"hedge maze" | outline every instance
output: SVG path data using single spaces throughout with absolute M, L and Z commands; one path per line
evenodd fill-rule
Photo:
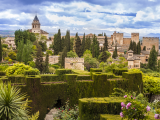
M 102 73 L 102 70 L 98 69 L 92 69 L 87 73 L 81 74 L 81 72 L 76 72 L 71 70 L 63 69 L 57 69 L 56 74 L 50 75 L 33 75 L 27 72 L 27 75 L 15 76 L 5 76 L 5 73 L 0 73 L 0 82 L 6 82 L 11 81 L 12 85 L 16 85 L 20 87 L 22 92 L 26 93 L 32 101 L 30 104 L 31 108 L 31 113 L 40 112 L 39 120 L 43 120 L 47 112 L 47 108 L 51 108 L 55 107 L 57 100 L 60 101 L 63 106 L 68 98 L 71 106 L 79 103 L 80 112 L 80 116 L 81 120 L 100 120 L 100 114 L 119 114 L 120 107 L 120 103 L 124 99 L 109 98 L 115 87 L 121 88 L 127 91 L 134 91 L 143 92 L 143 86 L 142 77 L 141 73 L 130 73 L 125 71 L 121 72 L 121 70 L 115 71 L 113 72 L 118 74 L 122 74 L 122 76 L 116 76 L 115 74 L 107 73 Z M 97 97 L 105 97 L 103 98 L 95 98 Z

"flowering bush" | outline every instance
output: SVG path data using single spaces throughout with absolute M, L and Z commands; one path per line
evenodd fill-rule
M 146 119 L 149 117 L 145 114 L 149 111 L 150 111 L 151 108 L 148 106 L 147 107 L 147 102 L 142 101 L 142 103 L 138 98 L 137 100 L 138 96 L 137 98 L 129 95 L 127 96 L 126 94 L 124 97 L 126 100 L 125 104 L 124 102 L 121 103 L 121 107 L 122 111 L 120 114 L 120 115 L 122 118 L 135 119 L 139 120 L 140 119 Z M 141 97 L 143 94 L 140 94 Z
M 54 120 L 80 120 L 79 115 L 79 107 L 76 105 L 72 108 L 69 107 L 69 98 L 66 102 L 66 105 L 65 106 L 58 109 L 58 114 L 54 116 Z

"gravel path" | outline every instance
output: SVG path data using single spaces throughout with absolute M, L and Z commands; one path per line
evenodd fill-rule
M 54 120 L 53 117 L 56 113 L 57 115 L 57 111 L 58 112 L 56 108 L 53 108 L 53 110 L 52 108 L 48 114 L 47 113 L 45 119 L 43 120 Z

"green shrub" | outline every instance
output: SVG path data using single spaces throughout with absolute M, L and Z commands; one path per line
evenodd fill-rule
M 9 52 L 8 55 L 8 57 L 13 60 L 17 60 L 16 59 L 17 54 L 16 53 L 12 51 L 13 52 Z
M 35 68 L 30 68 L 32 69 L 26 70 L 24 71 L 24 75 L 39 75 L 40 73 L 40 72 L 37 68 L 33 69 Z
M 26 83 L 25 76 L 19 75 L 12 75 L 8 76 L 8 81 L 10 81 L 12 83 Z
M 100 114 L 100 120 L 122 120 L 121 116 L 120 115 L 108 114 Z M 154 113 L 150 112 L 149 113 L 149 118 L 150 116 L 149 120 L 155 120 L 154 115 Z M 129 120 L 127 119 L 122 119 L 124 120 Z M 142 120 L 141 118 L 140 120 Z
M 49 73 L 55 73 L 56 69 L 51 67 L 49 67 Z
M 78 75 L 77 78 L 77 80 L 91 80 L 91 76 L 89 75 Z
M 87 98 L 79 99 L 79 115 L 81 120 L 99 120 L 100 118 L 100 114 L 115 114 L 119 115 L 119 114 L 121 111 L 121 102 L 122 102 L 126 101 L 122 98 L 118 97 L 105 97 L 103 98 Z
M 24 71 L 27 70 L 31 69 L 33 68 L 29 66 L 22 63 L 16 63 L 18 64 L 14 64 L 14 65 L 7 68 L 6 70 L 6 74 L 7 76 L 10 75 L 17 75 L 24 74 Z
M 6 72 L 2 71 L 0 71 L 0 76 L 5 76 L 6 74 Z
M 73 69 L 72 72 L 75 74 L 86 75 L 90 75 L 90 72 L 81 70 L 77 70 Z
M 43 74 L 45 75 L 40 75 L 41 77 L 41 82 L 46 82 L 59 81 L 64 81 L 64 79 L 59 79 L 61 78 L 57 75 L 51 74 Z
M 10 65 L 0 65 L 0 71 L 5 71 L 9 66 Z
M 59 69 L 60 67 L 61 66 L 54 64 L 50 64 L 49 67 L 54 67 L 52 68 Z
M 118 69 L 113 69 L 113 73 L 116 75 L 122 75 L 122 72 L 128 72 L 128 69 L 124 68 L 116 68 Z
M 65 76 L 63 75 L 72 73 L 72 70 L 68 69 L 57 69 L 55 73 L 56 74 L 60 77 L 61 80 L 64 80 L 65 78 Z
M 28 65 L 34 68 L 35 68 L 35 63 L 36 62 L 32 61 L 27 62 L 30 64 Z

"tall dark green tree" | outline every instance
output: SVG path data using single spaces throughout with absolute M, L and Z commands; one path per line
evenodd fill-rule
M 132 40 L 131 40 L 129 48 L 129 50 L 133 50 L 133 44 Z
M 97 38 L 94 33 L 93 39 L 92 46 L 91 44 L 92 55 L 93 59 L 94 57 L 98 58 L 99 54 L 99 41 L 98 43 Z
M 64 44 L 67 48 L 67 52 L 71 51 L 70 50 L 70 32 L 71 31 L 67 30 L 65 38 L 65 42 L 64 43 L 66 44 Z
M 136 42 L 133 41 L 133 50 L 134 52 L 132 53 L 137 54 L 137 47 Z
M 106 34 L 105 35 L 105 41 L 103 45 L 104 46 L 103 50 L 106 51 L 108 51 L 108 40 Z
M 45 73 L 49 73 L 49 55 L 50 54 L 46 53 L 45 65 L 44 70 Z
M 104 51 L 100 54 L 102 54 L 99 59 L 100 62 L 106 62 L 107 58 L 108 58 L 107 55 L 106 51 Z
M 0 63 L 2 60 L 2 47 L 1 40 L 1 36 L 0 38 Z
M 80 57 L 83 55 L 81 49 L 81 41 L 79 35 L 78 37 L 78 33 L 76 33 L 75 40 L 76 52 L 76 54 Z
M 82 42 L 81 49 L 82 55 L 83 55 L 85 48 L 85 33 L 84 33 Z
M 143 50 L 146 51 L 146 46 L 145 47 L 144 45 Z
M 61 48 L 63 51 L 65 39 L 64 35 L 61 40 L 61 46 L 62 46 Z
M 158 55 L 155 49 L 155 46 L 153 45 L 152 49 L 151 49 L 148 61 L 148 68 L 155 71 L 157 69 L 156 64 L 157 66 L 157 55 Z
M 59 61 L 60 66 L 63 68 L 65 67 L 65 57 L 67 57 L 67 47 L 65 46 L 63 50 L 60 54 Z
M 44 41 L 38 41 L 38 42 L 42 49 L 42 51 L 46 51 L 47 49 L 46 41 L 42 42 Z
M 44 68 L 43 59 L 42 53 L 42 49 L 40 45 L 37 43 L 36 44 L 37 49 L 36 54 L 36 59 L 35 63 L 37 70 L 38 68 L 41 73 L 42 73 Z
M 117 46 L 115 46 L 115 52 L 114 50 L 112 58 L 116 59 L 117 56 L 118 58 L 117 50 Z
M 54 54 L 56 55 L 60 52 L 62 51 L 62 47 L 61 34 L 60 29 L 59 29 L 57 34 L 54 35 Z
M 140 54 L 141 53 L 141 49 L 140 40 L 137 45 L 137 54 Z
M 91 41 L 90 37 L 87 37 L 85 43 L 85 49 L 84 47 L 85 50 L 84 51 L 88 50 L 86 49 L 90 50 L 91 45 Z

